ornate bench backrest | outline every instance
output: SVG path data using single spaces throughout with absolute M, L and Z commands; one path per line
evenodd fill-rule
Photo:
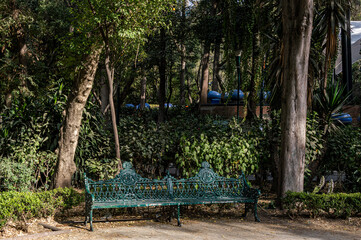
M 243 196 L 244 189 L 248 187 L 245 184 L 243 175 L 239 178 L 228 178 L 222 177 L 215 173 L 210 167 L 209 162 L 203 162 L 202 166 L 197 175 L 188 179 L 173 180 L 173 192 L 172 194 L 175 199 L 209 199 L 223 197 L 238 197 Z
M 96 182 L 86 178 L 85 182 L 88 187 L 90 192 L 94 195 L 95 202 L 128 201 L 146 199 L 169 199 L 170 197 L 169 191 L 168 189 L 169 183 L 166 179 L 162 180 L 152 180 L 142 177 L 133 170 L 131 162 L 123 162 L 123 168 L 118 175 L 114 178 L 109 180 Z

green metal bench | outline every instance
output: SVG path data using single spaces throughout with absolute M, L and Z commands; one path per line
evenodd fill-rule
M 242 215 L 245 217 L 249 209 L 253 208 L 255 221 L 260 221 L 257 215 L 257 202 L 261 192 L 257 189 L 251 188 L 248 184 L 243 173 L 239 178 L 229 178 L 221 177 L 212 170 L 208 162 L 203 162 L 201 168 L 196 176 L 186 179 L 182 179 L 178 180 L 168 174 L 163 180 L 154 180 L 143 178 L 134 171 L 130 162 L 123 162 L 123 170 L 114 178 L 109 180 L 96 182 L 88 178 L 84 173 L 85 183 L 85 226 L 90 221 L 90 230 L 93 231 L 92 218 L 93 209 L 99 209 L 133 207 L 164 206 L 177 206 L 177 214 L 178 226 L 181 226 L 180 219 L 180 205 L 206 204 L 221 203 L 245 203 L 245 213 Z

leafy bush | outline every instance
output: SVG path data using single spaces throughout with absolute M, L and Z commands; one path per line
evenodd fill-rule
M 51 191 L 37 192 L 18 192 L 12 191 L 4 192 L 0 193 L 0 229 L 5 225 L 7 221 L 12 220 L 19 220 L 29 219 L 35 217 L 44 217 L 54 215 L 57 210 L 62 210 L 69 209 L 80 204 L 83 200 L 83 194 L 77 192 L 73 189 L 66 188 L 62 189 L 60 188 Z
M 291 216 L 297 216 L 307 211 L 312 217 L 316 217 L 322 214 L 326 214 L 331 217 L 347 217 L 359 214 L 361 213 L 361 193 L 353 193 L 349 194 L 343 193 L 321 194 L 309 193 L 305 193 L 287 192 L 285 197 L 283 200 L 283 204 L 284 208 L 288 210 L 288 214 Z
M 39 151 L 40 145 L 39 136 L 34 136 L 31 138 L 27 138 L 23 139 L 24 146 L 10 146 L 11 152 L 7 157 L 0 157 L 0 190 L 3 191 L 13 190 L 20 191 L 26 191 L 41 188 L 46 190 L 49 187 L 52 175 L 53 175 L 57 157 L 55 153 L 48 151 Z
M 324 161 L 322 163 L 322 170 L 325 172 L 329 172 L 336 171 L 343 172 L 347 175 L 343 185 L 347 191 L 357 192 L 361 192 L 361 141 L 360 143 L 361 135 L 361 129 L 350 126 L 344 126 L 341 131 L 336 131 L 330 134 L 327 143 L 327 151 L 325 155 Z
M 125 161 L 132 161 L 138 172 L 144 176 L 151 177 L 158 177 L 164 173 L 166 168 L 170 162 L 174 162 L 174 157 L 176 153 L 180 151 L 180 145 L 182 137 L 189 138 L 193 136 L 199 136 L 202 134 L 208 136 L 215 135 L 224 130 L 224 126 L 215 124 L 213 122 L 219 118 L 214 117 L 197 115 L 186 110 L 174 109 L 170 110 L 170 118 L 165 123 L 157 124 L 155 111 L 147 112 L 134 112 L 133 115 L 125 115 L 120 118 L 119 129 L 119 136 L 121 151 L 121 159 Z
M 198 171 L 202 161 L 208 161 L 215 171 L 221 175 L 230 176 L 239 175 L 242 169 L 247 174 L 253 173 L 257 170 L 260 153 L 259 148 L 260 138 L 253 135 L 251 131 L 244 131 L 236 121 L 233 121 L 229 126 L 229 130 L 220 132 L 216 135 L 209 137 L 203 134 L 189 138 L 183 137 L 180 144 L 181 149 L 179 154 L 176 154 L 176 160 L 177 164 L 183 172 L 183 175 L 187 177 L 192 176 Z

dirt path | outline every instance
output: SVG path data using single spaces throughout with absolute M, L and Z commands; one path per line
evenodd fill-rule
M 184 208 L 182 212 L 182 227 L 178 227 L 175 219 L 172 223 L 166 222 L 168 213 L 160 208 L 149 209 L 143 208 L 124 211 L 118 209 L 110 212 L 100 211 L 95 212 L 95 220 L 103 220 L 94 223 L 94 232 L 89 232 L 89 223 L 86 227 L 79 222 L 84 221 L 84 206 L 73 209 L 54 218 L 38 219 L 25 223 L 10 223 L 0 234 L 0 238 L 13 237 L 14 240 L 34 239 L 38 240 L 67 239 L 82 240 L 105 239 L 179 239 L 183 240 L 202 239 L 212 240 L 225 239 L 259 239 L 266 240 L 270 239 L 285 240 L 295 239 L 344 240 L 361 240 L 361 217 L 354 217 L 347 219 L 339 219 L 299 217 L 292 220 L 282 211 L 274 209 L 259 208 L 260 223 L 255 222 L 251 212 L 245 219 L 241 217 L 243 206 L 233 205 L 226 206 L 209 205 L 199 205 L 192 207 Z M 45 223 L 61 229 L 61 232 L 52 232 L 37 223 Z M 120 221 L 105 222 L 104 216 L 108 216 L 112 219 L 124 219 Z M 152 220 L 139 220 L 141 216 Z M 63 223 L 70 221 L 78 222 L 77 224 Z M 157 216 L 160 222 L 154 221 Z M 21 232 L 19 228 L 27 230 Z
M 297 239 L 344 240 L 361 240 L 361 235 L 360 218 L 352 218 L 347 220 L 321 219 L 300 218 L 293 220 L 284 217 L 280 217 L 261 214 L 262 223 L 256 223 L 250 215 L 247 219 L 235 218 L 196 217 L 196 219 L 190 219 L 186 217 L 181 228 L 176 225 L 176 220 L 171 223 L 163 222 L 155 222 L 150 220 L 144 221 L 100 222 L 94 223 L 95 232 L 88 231 L 89 225 L 86 227 L 80 224 L 76 225 L 67 225 L 57 224 L 57 226 L 66 231 L 57 235 L 40 236 L 34 235 L 29 235 L 14 239 L 40 239 L 44 240 L 57 239 L 91 240 L 96 239 L 177 239 L 185 240 L 200 239 L 218 240 L 219 239 L 274 239 L 283 240 Z M 53 234 L 57 232 L 47 232 Z
M 322 229 L 312 226 L 305 225 L 295 222 L 279 224 L 279 222 L 257 223 L 249 221 L 223 220 L 213 222 L 197 221 L 186 221 L 182 227 L 178 227 L 170 224 L 149 222 L 141 225 L 119 226 L 112 224 L 107 228 L 98 228 L 93 232 L 75 229 L 68 233 L 56 236 L 56 239 L 75 239 L 80 240 L 103 239 L 178 239 L 186 240 L 195 239 L 207 239 L 211 240 L 226 239 L 277 239 L 281 240 L 298 239 L 314 239 L 327 240 L 332 239 L 336 240 L 357 239 L 361 239 L 361 233 L 360 229 L 347 229 L 343 230 L 331 229 Z M 51 237 L 41 239 L 54 239 L 55 238 Z

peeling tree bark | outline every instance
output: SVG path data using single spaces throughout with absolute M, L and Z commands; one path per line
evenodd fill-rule
M 282 69 L 283 84 L 282 103 L 281 128 L 281 195 L 284 196 L 287 191 L 303 192 L 304 184 L 305 151 L 306 137 L 307 92 L 307 80 L 313 17 L 313 0 L 282 0 L 283 36 Z
M 77 73 L 72 90 L 69 96 L 61 130 L 60 135 L 58 155 L 58 161 L 55 172 L 53 184 L 53 188 L 66 187 L 70 187 L 71 185 L 72 176 L 76 170 L 76 166 L 74 162 L 74 158 L 76 147 L 77 147 L 83 111 L 90 93 L 92 89 L 95 75 L 98 66 L 99 58 L 102 50 L 102 46 L 94 44 L 89 55 L 85 56 L 82 66 Z

